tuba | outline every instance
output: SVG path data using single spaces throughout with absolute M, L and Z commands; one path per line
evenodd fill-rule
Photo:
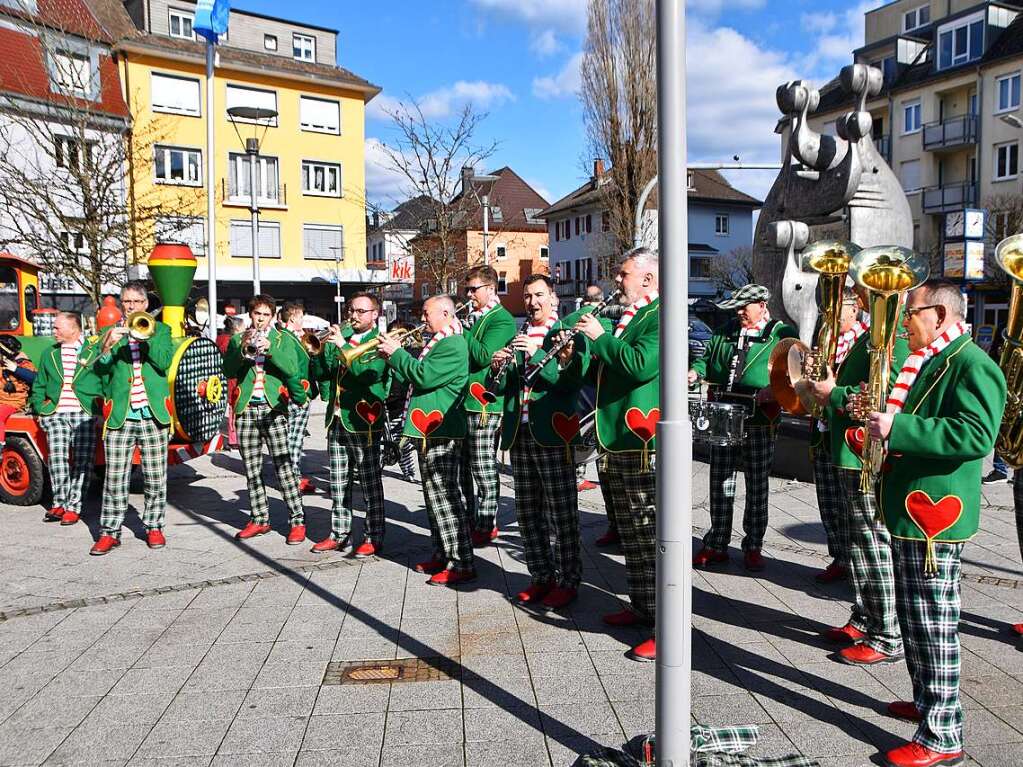
M 866 388 L 849 407 L 850 413 L 860 420 L 864 420 L 870 412 L 884 411 L 889 391 L 892 354 L 902 306 L 906 293 L 922 284 L 929 277 L 929 264 L 927 258 L 907 248 L 896 246 L 877 246 L 861 250 L 850 261 L 849 272 L 855 283 L 866 291 L 870 321 L 869 344 L 869 371 Z M 880 472 L 883 460 L 883 445 L 871 438 L 864 428 L 860 490 L 864 493 L 872 493 L 874 483 Z
M 797 339 L 784 339 L 775 346 L 769 362 L 771 388 L 777 401 L 787 411 L 796 415 L 808 413 L 819 415 L 819 408 L 804 383 L 824 379 L 829 365 L 834 358 L 838 342 L 843 292 L 851 258 L 861 250 L 856 244 L 847 241 L 825 240 L 810 245 L 802 254 L 802 269 L 819 273 L 821 320 L 813 351 Z
M 1007 400 L 995 448 L 997 453 L 1015 470 L 1023 467 L 1023 397 L 1023 234 L 1016 234 L 1002 240 L 995 248 L 995 259 L 998 264 L 1012 279 L 1007 325 L 1003 332 L 1004 344 L 1000 358 L 1000 366 L 1007 383 Z

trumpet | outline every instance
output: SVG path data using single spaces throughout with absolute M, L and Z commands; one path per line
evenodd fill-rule
M 333 328 L 328 328 L 318 331 L 305 331 L 300 339 L 302 345 L 310 356 L 317 356 L 322 354 L 325 342 L 333 333 Z M 351 327 L 352 323 L 349 319 L 339 326 L 339 330 L 343 331 L 346 327 Z
M 376 350 L 381 340 L 378 336 L 355 346 L 341 351 L 341 361 L 349 368 L 355 360 L 366 358 L 362 361 L 369 361 L 376 358 L 377 354 Z M 425 322 L 409 330 L 397 330 L 391 336 L 400 342 L 402 346 L 415 345 L 422 345 L 427 326 Z M 459 314 L 471 305 L 470 300 L 459 304 L 455 307 L 453 315 L 456 319 Z
M 554 344 L 551 348 L 538 363 L 525 373 L 523 380 L 526 385 L 530 385 L 549 362 L 555 359 L 569 344 L 573 343 L 576 335 L 573 328 L 561 340 Z M 618 301 L 622 290 L 616 289 L 605 298 L 593 307 L 589 314 L 597 317 L 609 306 Z
M 154 335 L 156 328 L 156 321 L 153 315 L 144 311 L 138 311 L 130 314 L 126 321 L 130 337 L 137 341 L 147 340 Z
M 248 359 L 253 360 L 257 358 L 261 352 L 255 341 L 259 337 L 265 337 L 266 332 L 249 327 L 244 333 L 241 344 L 242 348 L 242 356 Z

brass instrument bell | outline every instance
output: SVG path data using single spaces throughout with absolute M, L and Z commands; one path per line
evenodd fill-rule
M 154 316 L 148 312 L 144 311 L 138 311 L 130 314 L 127 318 L 126 325 L 132 338 L 138 341 L 146 340 L 150 338 L 154 335 L 156 328 L 156 320 Z
M 996 451 L 1015 471 L 1023 467 L 1023 234 L 1015 234 L 1002 240 L 995 248 L 995 260 L 1012 280 L 1007 323 L 1003 332 L 1004 342 L 999 363 L 1006 380 L 1007 398 L 996 444 Z

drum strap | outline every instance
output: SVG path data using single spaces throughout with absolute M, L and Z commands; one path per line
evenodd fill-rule
M 725 390 L 729 392 L 735 391 L 736 384 L 741 377 L 741 373 L 745 371 L 747 357 L 751 349 L 754 340 L 740 331 L 733 355 L 730 363 L 728 380 Z M 756 340 L 763 341 L 771 337 L 774 327 L 778 324 L 778 320 L 770 320 Z

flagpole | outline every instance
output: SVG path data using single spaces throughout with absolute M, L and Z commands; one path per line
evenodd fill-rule
M 217 299 L 215 233 L 216 194 L 215 114 L 214 110 L 215 92 L 214 83 L 215 47 L 213 42 L 207 38 L 206 45 L 206 98 L 207 140 L 206 155 L 207 177 L 207 208 L 206 245 L 209 315 L 207 334 L 211 340 L 215 340 L 217 333 Z

